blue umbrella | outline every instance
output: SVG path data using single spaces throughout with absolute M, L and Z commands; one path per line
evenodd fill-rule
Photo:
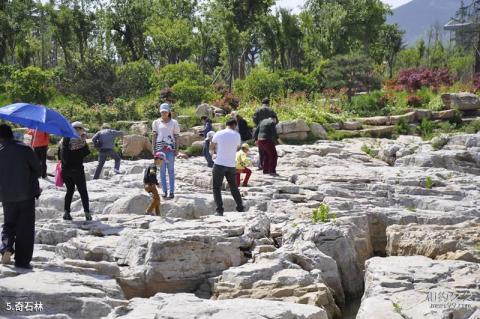
M 48 133 L 66 137 L 75 138 L 79 137 L 69 121 L 56 111 L 43 106 L 25 103 L 16 103 L 0 108 L 0 118 L 23 126 L 29 128 Z

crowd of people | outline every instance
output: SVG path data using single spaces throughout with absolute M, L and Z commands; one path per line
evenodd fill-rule
M 42 195 L 38 178 L 47 178 L 47 153 L 50 134 L 36 130 L 26 131 L 31 137 L 30 145 L 16 141 L 11 127 L 5 124 L 0 124 L 0 198 L 4 213 L 4 223 L 1 235 L 0 251 L 2 264 L 9 264 L 14 253 L 16 267 L 29 268 L 32 257 L 35 231 L 35 199 Z M 261 106 L 252 117 L 256 127 L 253 133 L 246 120 L 234 111 L 225 124 L 225 129 L 214 132 L 211 119 L 205 116 L 201 118 L 204 126 L 200 134 L 204 139 L 203 155 L 207 162 L 207 166 L 212 168 L 212 186 L 217 216 L 223 216 L 224 210 L 221 189 L 225 178 L 236 204 L 236 211 L 241 212 L 245 211 L 239 187 L 247 187 L 252 171 L 249 167 L 253 162 L 249 157 L 250 147 L 248 143 L 253 140 L 258 146 L 259 152 L 258 168 L 265 174 L 276 176 L 277 155 L 275 146 L 279 141 L 276 131 L 277 115 L 269 106 L 269 99 L 264 99 Z M 161 186 L 163 199 L 173 199 L 175 195 L 175 159 L 178 154 L 180 127 L 177 121 L 172 118 L 171 106 L 167 103 L 162 103 L 159 109 L 161 116 L 152 123 L 154 153 L 153 163 L 146 168 L 143 178 L 145 192 L 151 193 L 152 201 L 145 213 L 160 216 L 160 195 L 156 186 Z M 84 165 L 84 160 L 91 153 L 86 139 L 88 130 L 82 122 L 73 122 L 72 126 L 78 134 L 77 138 L 62 137 L 58 147 L 59 169 L 59 178 L 66 187 L 63 220 L 72 220 L 71 211 L 71 204 L 75 189 L 79 192 L 86 221 L 92 221 Z M 116 139 L 124 136 L 121 131 L 114 130 L 106 122 L 92 138 L 92 143 L 98 150 L 98 162 L 93 178 L 100 178 L 104 164 L 108 158 L 114 159 L 114 172 L 120 174 L 120 156 L 114 150 Z M 246 175 L 241 183 L 241 174 Z

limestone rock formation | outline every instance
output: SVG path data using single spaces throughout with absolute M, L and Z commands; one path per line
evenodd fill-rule
M 159 293 L 148 299 L 135 298 L 130 301 L 128 305 L 119 307 L 105 319 L 144 319 L 167 318 L 175 319 L 196 318 L 204 318 L 221 319 L 225 318 L 246 319 L 266 318 L 277 319 L 327 319 L 327 315 L 323 309 L 313 306 L 296 304 L 285 302 L 262 300 L 240 299 L 211 301 L 199 299 L 193 295 L 184 293 L 171 295 Z
M 480 98 L 476 95 L 472 93 L 464 92 L 458 93 L 444 93 L 441 97 L 444 104 L 447 108 L 451 108 L 456 109 L 463 111 L 476 110 L 480 109 Z
M 414 256 L 410 257 L 392 257 L 384 258 L 376 257 L 366 261 L 365 290 L 360 309 L 356 318 L 361 319 L 420 318 L 430 319 L 445 318 L 471 319 L 480 316 L 480 291 L 478 287 L 480 275 L 480 264 L 461 261 L 435 261 L 423 256 Z
M 480 263 L 480 250 L 477 246 L 480 242 L 480 223 L 471 221 L 458 224 L 442 226 L 440 225 L 425 225 L 411 224 L 403 226 L 399 225 L 392 225 L 387 228 L 387 243 L 386 252 L 390 255 L 408 256 L 413 255 L 421 255 L 435 259 L 455 259 Z

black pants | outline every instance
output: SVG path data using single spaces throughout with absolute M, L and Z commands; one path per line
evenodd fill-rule
M 3 230 L 2 228 L 0 251 L 2 253 L 9 251 L 15 254 L 15 264 L 18 266 L 27 266 L 31 262 L 34 248 L 35 226 L 35 200 L 33 198 L 25 201 L 9 203 L 3 203 L 4 219 Z
M 89 207 L 89 200 L 86 182 L 85 175 L 83 168 L 79 169 L 62 169 L 62 177 L 64 181 L 67 191 L 65 197 L 64 209 L 67 213 L 71 211 L 71 203 L 76 186 L 80 195 L 83 207 L 85 212 L 90 212 Z
M 232 195 L 236 203 L 237 207 L 237 211 L 242 211 L 244 210 L 240 193 L 238 187 L 236 183 L 236 169 L 233 167 L 227 167 L 215 164 L 214 164 L 212 172 L 213 178 L 213 193 L 215 202 L 217 207 L 216 212 L 223 214 L 224 210 L 223 206 L 223 202 L 221 193 L 221 189 L 224 177 L 226 178 Z
M 41 170 L 42 174 L 42 178 L 46 178 L 47 176 L 47 154 L 48 146 L 44 146 L 46 147 L 38 147 L 34 148 L 34 150 L 40 162 Z

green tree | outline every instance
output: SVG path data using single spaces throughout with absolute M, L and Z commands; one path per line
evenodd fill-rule
M 404 31 L 400 30 L 398 24 L 385 24 L 382 28 L 380 32 L 379 39 L 375 44 L 372 49 L 372 55 L 377 58 L 377 63 L 381 63 L 384 61 L 386 61 L 388 65 L 388 74 L 389 78 L 392 78 L 395 64 L 399 53 L 403 48 L 402 42 Z
M 362 91 L 369 91 L 380 87 L 380 80 L 375 75 L 373 71 L 373 62 L 368 58 L 364 56 L 356 54 L 352 54 L 350 55 L 340 55 L 333 58 L 326 64 L 323 70 L 324 83 L 324 87 L 336 89 L 346 88 L 349 101 L 351 101 L 351 97 L 357 92 Z
M 7 90 L 12 100 L 30 103 L 37 103 L 41 104 L 47 102 L 53 93 L 53 84 L 52 80 L 53 76 L 51 72 L 43 70 L 39 68 L 30 66 L 21 70 L 14 71 L 11 79 L 7 84 Z
M 136 61 L 146 57 L 145 46 L 145 34 L 146 28 L 144 23 L 151 14 L 151 1 L 141 0 L 111 0 L 107 9 L 105 19 L 106 27 L 109 32 L 113 32 L 112 39 L 118 53 L 123 61 Z

